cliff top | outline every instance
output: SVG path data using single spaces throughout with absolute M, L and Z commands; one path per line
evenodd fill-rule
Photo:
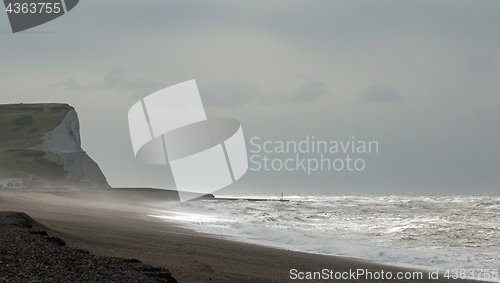
M 0 105 L 0 151 L 26 149 L 38 145 L 42 143 L 41 137 L 47 132 L 53 130 L 56 126 L 60 124 L 63 119 L 66 115 L 73 107 L 67 104 L 46 103 L 42 104 L 8 104 Z
M 45 152 L 37 150 L 30 150 L 29 148 L 43 143 L 42 137 L 45 133 L 50 131 L 60 124 L 66 115 L 73 107 L 65 104 L 46 103 L 48 104 L 10 104 L 0 105 L 0 179 L 5 178 L 23 178 L 25 181 L 30 180 L 42 180 L 59 181 L 65 178 L 68 174 L 63 167 L 44 158 Z

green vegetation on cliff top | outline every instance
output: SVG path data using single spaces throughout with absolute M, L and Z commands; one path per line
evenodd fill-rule
M 12 104 L 8 105 L 0 105 L 0 151 L 11 149 L 26 149 L 38 145 L 42 143 L 41 137 L 47 132 L 51 131 L 61 122 L 68 112 L 73 108 L 66 104 Z
M 61 166 L 49 161 L 44 157 L 46 152 L 28 149 L 43 143 L 42 137 L 47 132 L 52 130 L 59 125 L 68 112 L 73 108 L 66 104 L 11 104 L 7 105 L 0 105 L 0 178 L 23 178 L 26 186 L 49 183 L 55 185 L 72 184 L 78 181 L 67 178 L 68 173 Z

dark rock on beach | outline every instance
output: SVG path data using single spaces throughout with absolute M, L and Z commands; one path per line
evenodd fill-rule
M 63 239 L 51 235 L 50 229 L 39 223 L 24 213 L 16 212 L 0 212 L 0 282 L 169 282 L 177 282 L 168 270 L 143 264 L 139 260 L 107 257 L 91 255 L 88 251 L 66 247 L 66 243 Z

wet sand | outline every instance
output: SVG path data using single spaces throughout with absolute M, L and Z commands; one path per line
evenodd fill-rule
M 162 220 L 146 216 L 154 210 L 150 203 L 160 200 L 165 201 L 157 192 L 110 191 L 17 192 L 11 191 L 0 191 L 0 211 L 15 211 L 24 212 L 51 229 L 51 233 L 65 241 L 70 248 L 89 250 L 91 254 L 110 257 L 135 258 L 147 264 L 168 269 L 179 282 L 296 282 L 301 280 L 292 280 L 291 270 L 296 268 L 297 272 L 320 272 L 324 269 L 342 272 L 350 278 L 342 282 L 373 282 L 382 280 L 366 279 L 365 275 L 352 279 L 358 269 L 372 272 L 373 276 L 382 271 L 386 274 L 390 271 L 395 278 L 398 272 L 412 272 L 416 270 L 382 264 L 375 261 L 296 252 L 237 242 L 222 237 L 199 233 Z M 393 278 L 390 282 L 406 282 L 410 281 L 427 282 L 472 282 L 461 280 L 446 280 L 441 274 L 438 280 L 430 279 L 427 268 L 422 273 L 422 280 L 398 280 Z M 304 280 L 308 282 L 325 281 L 330 280 Z

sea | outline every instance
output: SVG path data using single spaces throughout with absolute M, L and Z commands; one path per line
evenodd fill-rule
M 273 201 L 280 197 L 266 195 L 252 196 L 237 196 L 238 200 L 203 200 L 158 206 L 157 212 L 149 216 L 176 222 L 183 226 L 200 232 L 223 236 L 234 240 L 297 251 L 377 260 L 388 264 L 406 266 L 416 266 L 443 271 L 463 270 L 467 272 L 474 270 L 475 277 L 487 281 L 500 282 L 498 275 L 500 263 L 500 195 L 353 195 L 303 195 L 285 196 L 286 201 Z M 272 199 L 268 201 L 253 201 L 245 199 Z M 233 199 L 236 196 L 216 196 Z

